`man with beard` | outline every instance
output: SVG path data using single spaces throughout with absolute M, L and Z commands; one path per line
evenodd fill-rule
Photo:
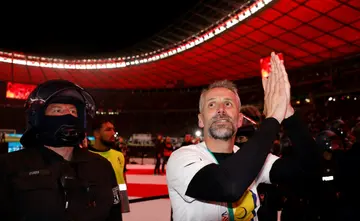
M 193 144 L 192 138 L 191 134 L 186 134 L 184 138 L 184 140 L 181 145 L 180 147 L 187 146 Z
M 245 221 L 258 220 L 257 211 L 260 205 L 259 199 L 256 188 L 259 183 L 284 183 L 294 181 L 298 182 L 299 178 L 303 176 L 302 172 L 314 173 L 318 157 L 315 146 L 316 144 L 296 116 L 290 102 L 290 86 L 285 68 L 278 57 L 272 52 L 271 57 L 271 75 L 267 78 L 263 78 L 263 86 L 265 94 L 264 101 L 264 113 L 266 117 L 253 137 L 240 148 L 234 146 L 236 131 L 242 124 L 242 115 L 240 111 L 241 105 L 236 86 L 228 81 L 215 82 L 202 92 L 199 103 L 198 125 L 203 128 L 204 142 L 183 147 L 173 153 L 168 161 L 167 180 L 174 221 L 188 221 L 192 220 L 203 221 L 223 221 L 227 220 L 236 221 L 241 220 Z M 297 158 L 288 161 L 269 154 L 282 122 L 296 145 Z
M 122 199 L 122 212 L 129 212 L 129 204 L 127 192 L 126 179 L 124 175 L 124 171 L 125 159 L 123 154 L 119 151 L 114 150 L 115 144 L 115 128 L 113 124 L 109 120 L 103 119 L 95 119 L 92 126 L 93 134 L 95 138 L 95 142 L 93 148 L 92 146 L 88 148 L 90 152 L 96 153 L 107 159 L 111 163 L 114 170 L 119 187 Z
M 59 79 L 47 81 L 37 86 L 28 97 L 25 103 L 27 123 L 27 128 L 20 140 L 25 149 L 0 156 L 0 214 L 1 220 L 14 221 L 61 221 L 70 220 L 85 221 L 105 220 L 122 221 L 119 191 L 115 175 L 110 163 L 102 157 L 79 147 L 80 143 L 84 140 L 87 116 L 94 117 L 96 108 L 92 96 L 82 88 L 68 81 Z

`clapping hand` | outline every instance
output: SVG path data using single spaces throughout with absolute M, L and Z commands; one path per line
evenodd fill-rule
M 265 95 L 264 98 L 264 113 L 267 118 L 272 117 L 278 120 L 279 124 L 285 119 L 293 115 L 294 111 L 290 103 L 290 84 L 288 78 L 288 76 L 283 63 L 282 63 L 277 55 L 272 51 L 270 60 L 271 64 L 271 71 L 269 77 L 262 79 L 263 86 Z

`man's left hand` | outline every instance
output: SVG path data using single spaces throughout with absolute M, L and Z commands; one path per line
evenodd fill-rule
M 295 112 L 294 109 L 291 104 L 289 104 L 286 111 L 285 115 L 285 119 L 286 119 L 292 116 L 294 113 Z

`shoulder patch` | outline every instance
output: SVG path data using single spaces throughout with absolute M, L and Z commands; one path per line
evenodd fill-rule
M 117 187 L 112 188 L 113 196 L 113 204 L 115 205 L 120 203 L 120 191 L 119 186 L 115 186 Z

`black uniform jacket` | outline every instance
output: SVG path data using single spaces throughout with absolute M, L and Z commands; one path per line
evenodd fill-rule
M 38 148 L 29 148 L 19 151 L 10 153 L 0 156 L 0 220 L 19 221 L 27 221 L 31 220 L 42 221 L 63 221 L 67 220 L 82 221 L 118 221 L 122 220 L 119 193 L 115 175 L 110 163 L 104 158 L 96 154 L 91 153 L 87 150 L 78 148 L 74 149 L 73 156 L 71 161 L 65 161 L 61 156 L 50 150 L 44 147 Z

